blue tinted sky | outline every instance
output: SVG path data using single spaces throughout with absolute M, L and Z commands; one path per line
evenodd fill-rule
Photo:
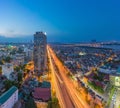
M 45 31 L 47 32 L 48 38 L 51 41 L 82 41 L 94 39 L 101 40 L 120 40 L 120 1 L 118 0 L 0 0 L 0 35 L 5 36 L 13 37 L 22 36 L 29 36 L 33 35 L 35 31 L 41 31 L 39 30 Z

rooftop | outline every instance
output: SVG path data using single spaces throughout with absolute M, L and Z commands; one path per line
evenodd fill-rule
M 43 80 L 41 87 L 42 88 L 50 88 L 51 86 L 50 82 L 44 81 Z
M 51 97 L 51 92 L 49 88 L 35 88 L 34 91 L 33 95 L 35 99 L 39 99 L 38 100 L 42 99 L 44 101 L 48 101 Z
M 10 89 L 0 96 L 0 104 L 2 104 L 6 102 L 13 94 L 17 89 L 18 88 L 14 86 L 13 85 Z
M 13 64 L 11 63 L 6 63 L 3 65 L 1 66 L 8 67 L 13 66 Z
M 35 35 L 41 34 L 42 35 L 46 35 L 46 32 L 38 31 L 38 33 L 37 31 Z

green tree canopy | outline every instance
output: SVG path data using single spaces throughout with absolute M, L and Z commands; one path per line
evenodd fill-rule
M 48 104 L 47 108 L 60 108 L 58 99 L 55 97 L 51 99 L 53 100 L 51 101 L 49 101 Z
M 5 86 L 5 87 L 7 90 L 13 86 L 12 81 L 8 80 L 7 80 L 4 82 Z
M 6 56 L 8 57 L 4 58 L 4 61 L 8 63 L 10 63 L 12 58 L 10 56 Z
M 20 70 L 20 68 L 21 67 L 18 66 L 14 67 L 14 70 L 17 72 L 21 71 Z
M 25 105 L 25 108 L 37 108 L 37 107 L 33 99 L 31 97 Z
M 22 80 L 22 73 L 20 72 L 18 72 L 18 82 L 21 82 Z

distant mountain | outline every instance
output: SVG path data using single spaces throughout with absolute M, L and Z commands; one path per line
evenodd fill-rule
M 10 37 L 0 36 L 0 43 L 7 42 L 19 42 L 17 43 L 26 42 L 31 42 L 29 41 L 33 40 L 33 36 L 23 36 L 19 37 L 21 36 L 15 37 Z

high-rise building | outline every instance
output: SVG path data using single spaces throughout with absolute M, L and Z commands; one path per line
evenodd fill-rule
M 11 88 L 0 96 L 0 108 L 13 108 L 14 104 L 18 101 L 18 88 L 14 86 L 11 87 Z
M 46 49 L 47 42 L 47 38 L 45 33 L 41 32 L 36 32 L 36 34 L 34 34 L 34 71 L 37 76 L 38 74 L 38 76 L 43 74 L 43 72 L 45 72 L 47 65 L 46 67 L 47 63 L 46 65 L 47 61 L 47 47 Z

